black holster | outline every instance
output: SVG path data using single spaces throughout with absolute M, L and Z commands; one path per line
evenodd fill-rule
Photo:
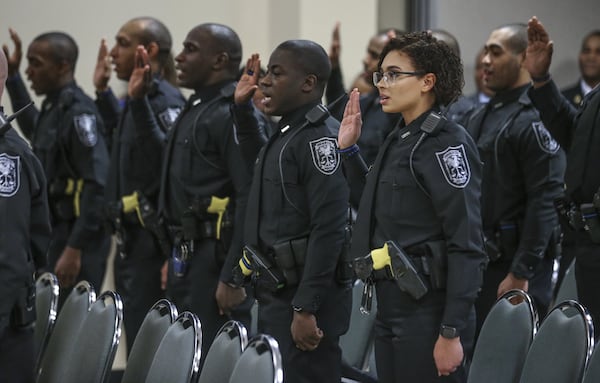
M 35 299 L 36 295 L 35 284 L 20 288 L 18 292 L 17 300 L 11 312 L 10 323 L 13 328 L 20 328 L 29 326 L 36 320 Z
M 306 257 L 308 241 L 308 237 L 303 237 L 274 244 L 272 247 L 274 255 L 274 259 L 277 266 L 281 271 L 286 281 L 286 286 L 295 286 L 299 284 L 301 280 Z

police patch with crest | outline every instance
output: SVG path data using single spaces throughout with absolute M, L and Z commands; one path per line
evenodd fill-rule
M 446 180 L 451 186 L 458 188 L 464 188 L 469 182 L 471 174 L 468 159 L 463 145 L 462 144 L 458 146 L 450 146 L 443 151 L 435 153 L 439 164 Z
M 556 153 L 559 150 L 560 146 L 552 137 L 548 130 L 544 126 L 543 122 L 539 121 L 541 122 L 536 122 L 532 123 L 532 127 L 534 131 L 536 139 L 541 149 L 546 152 L 552 154 Z
M 19 171 L 20 163 L 20 156 L 10 156 L 3 152 L 0 156 L 0 197 L 10 197 L 16 194 L 20 185 Z
M 177 107 L 170 107 L 159 113 L 158 117 L 164 129 L 168 131 L 172 128 L 179 115 L 183 108 Z
M 324 137 L 317 140 L 311 141 L 309 143 L 311 151 L 313 163 L 320 172 L 326 175 L 331 175 L 337 170 L 340 164 L 340 155 L 337 151 L 337 142 L 335 138 Z
M 96 121 L 96 116 L 93 114 L 82 114 L 74 117 L 74 123 L 76 131 L 81 142 L 86 146 L 92 147 L 96 145 L 98 138 L 97 126 Z

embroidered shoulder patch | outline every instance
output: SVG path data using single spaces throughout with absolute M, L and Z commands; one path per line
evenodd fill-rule
M 92 147 L 96 145 L 98 139 L 98 135 L 96 123 L 96 116 L 93 114 L 82 114 L 74 117 L 74 122 L 75 128 L 79 138 L 83 145 L 90 147 Z
M 439 164 L 446 180 L 451 186 L 458 188 L 464 188 L 469 182 L 471 176 L 469 163 L 463 146 L 462 144 L 458 146 L 450 146 L 443 151 L 435 153 Z
M 309 144 L 311 151 L 313 163 L 320 172 L 326 175 L 331 175 L 337 170 L 340 164 L 340 154 L 336 151 L 337 146 L 335 138 L 324 137 L 317 140 L 310 141 Z
M 532 123 L 532 127 L 534 131 L 536 139 L 541 149 L 546 152 L 552 154 L 556 153 L 559 150 L 560 146 L 552 137 L 548 130 L 544 126 L 543 122 L 539 121 L 541 122 L 536 122 Z
M 164 129 L 168 131 L 172 128 L 179 115 L 183 108 L 175 107 L 170 107 L 161 112 L 158 116 L 161 123 Z
M 10 197 L 16 194 L 20 185 L 19 171 L 20 163 L 20 156 L 10 156 L 3 152 L 0 156 L 0 197 Z

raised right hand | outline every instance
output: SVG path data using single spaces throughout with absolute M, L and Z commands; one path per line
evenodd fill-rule
M 542 77 L 548 73 L 551 62 L 553 51 L 553 41 L 551 41 L 547 32 L 537 17 L 533 16 L 529 21 L 527 30 L 528 34 L 528 43 L 525 60 L 523 64 L 532 77 Z
M 19 72 L 20 65 L 22 58 L 22 44 L 21 40 L 16 31 L 11 28 L 9 28 L 10 37 L 14 44 L 14 53 L 10 54 L 8 46 L 5 44 L 3 44 L 2 48 L 7 59 L 8 73 L 9 76 L 13 76 Z
M 102 92 L 108 89 L 108 83 L 110 79 L 112 70 L 111 65 L 111 58 L 108 52 L 108 47 L 105 39 L 102 39 L 100 45 L 97 58 L 97 61 L 93 76 L 93 83 L 96 91 Z
M 259 55 L 255 53 L 247 60 L 245 71 L 240 78 L 236 87 L 234 95 L 234 101 L 236 105 L 243 105 L 249 103 L 258 86 L 258 82 L 260 74 L 260 60 Z
M 339 59 L 341 50 L 340 27 L 340 22 L 337 22 L 334 28 L 332 35 L 332 39 L 330 48 L 329 55 L 330 62 L 333 68 L 339 67 Z
M 343 117 L 338 134 L 338 145 L 340 149 L 344 149 L 356 144 L 361 133 L 362 123 L 359 99 L 361 93 L 355 88 L 350 92 L 349 100 L 346 105 Z

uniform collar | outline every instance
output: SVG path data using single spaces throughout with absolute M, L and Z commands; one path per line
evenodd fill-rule
M 532 104 L 527 95 L 527 91 L 531 86 L 530 84 L 526 84 L 521 86 L 504 92 L 500 92 L 496 94 L 493 98 L 491 98 L 488 104 L 490 109 L 494 110 L 498 109 L 504 106 L 518 101 L 523 104 Z
M 289 131 L 302 124 L 306 121 L 305 114 L 320 102 L 316 101 L 310 103 L 305 104 L 290 112 L 283 116 L 278 123 L 278 128 L 282 135 Z
M 440 113 L 440 106 L 434 106 L 434 107 L 425 112 L 418 117 L 408 125 L 405 125 L 404 119 L 400 119 L 397 126 L 399 127 L 398 136 L 398 140 L 401 141 L 405 140 L 412 136 L 419 134 L 421 126 L 427 117 L 431 112 Z
M 198 89 L 195 93 L 191 95 L 189 101 L 192 106 L 196 106 L 214 99 L 220 95 L 229 96 L 229 92 L 233 96 L 233 92 L 230 92 L 232 86 L 233 86 L 233 91 L 235 90 L 235 82 L 231 80 L 227 80 L 222 82 Z

